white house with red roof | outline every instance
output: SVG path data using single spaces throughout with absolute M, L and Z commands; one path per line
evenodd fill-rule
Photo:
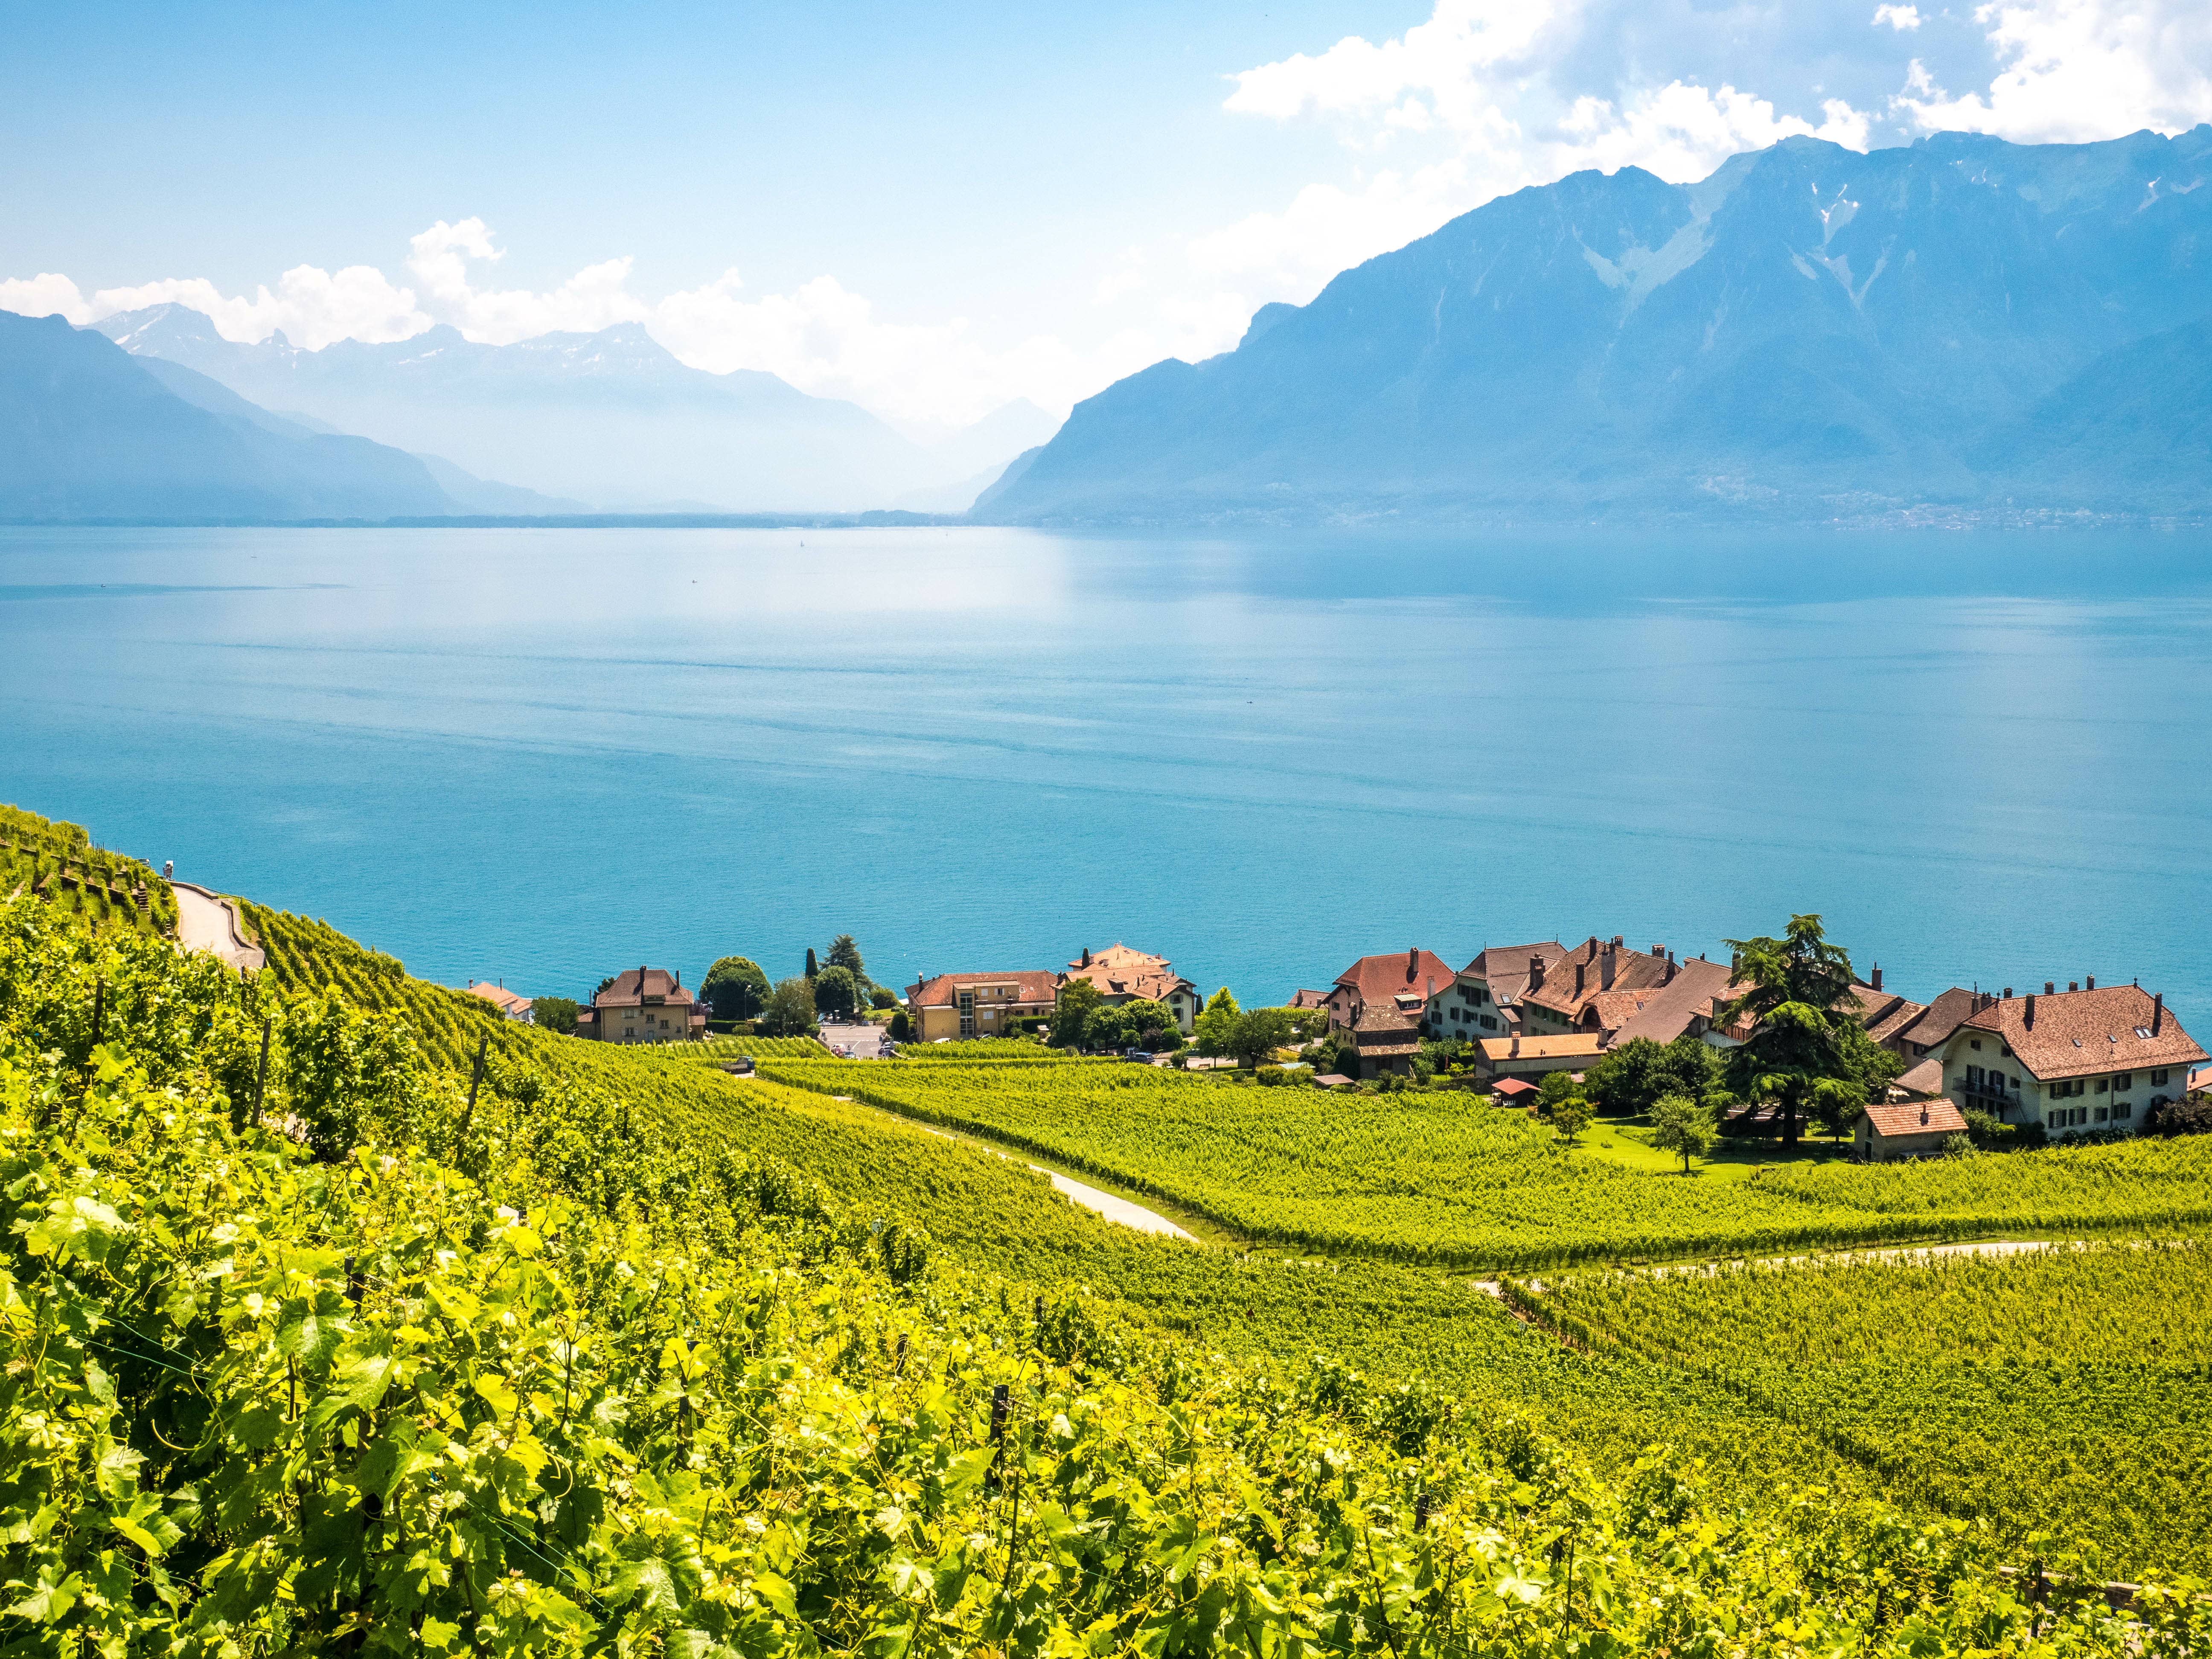
M 2084 988 L 2059 992 L 2048 981 L 2041 995 L 1987 997 L 1957 1025 L 1942 1048 L 1944 1092 L 1963 1109 L 1979 1109 L 2010 1123 L 2039 1122 L 2054 1139 L 2087 1133 L 2134 1132 L 2154 1107 L 2185 1097 L 2191 1070 L 2209 1057 L 2157 997 L 2135 985 L 2098 988 L 2093 978 Z

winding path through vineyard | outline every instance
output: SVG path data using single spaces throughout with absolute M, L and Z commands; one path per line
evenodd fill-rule
M 173 880 L 171 885 L 178 907 L 178 941 L 185 950 L 211 953 L 234 967 L 258 969 L 263 965 L 263 953 L 248 944 L 231 902 L 193 884 Z
M 1799 1267 L 1864 1261 L 1914 1260 L 1965 1255 L 1997 1256 L 2057 1249 L 2072 1241 L 1989 1239 L 1940 1244 L 1694 1262 L 1665 1263 L 1638 1270 L 1644 1277 L 1656 1278 L 1687 1273 L 1708 1275 L 1747 1266 Z M 1486 1294 L 1504 1299 L 1503 1285 L 1496 1279 L 1470 1281 Z M 1542 1280 L 1530 1278 L 1528 1286 L 1539 1295 L 1545 1293 Z

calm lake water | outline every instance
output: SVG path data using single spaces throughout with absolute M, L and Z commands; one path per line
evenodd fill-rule
M 2139 976 L 2212 1038 L 2212 589 L 2204 537 L 2069 533 L 1696 538 L 1124 540 L 1006 531 L 739 532 L 0 529 L 0 794 L 198 881 L 325 919 L 431 978 L 576 995 L 625 964 L 674 965 L 694 984 L 717 954 L 750 954 L 781 977 L 840 931 L 857 935 L 874 976 L 1052 966 L 1117 939 L 1167 954 L 1200 985 L 1270 1000 L 1328 982 L 1355 955 L 1420 945 L 1461 962 L 1488 943 L 1615 934 L 1696 955 L 1807 910 L 1906 994 Z

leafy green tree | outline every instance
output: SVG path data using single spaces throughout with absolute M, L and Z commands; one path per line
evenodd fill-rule
M 532 1021 L 540 1029 L 563 1035 L 574 1035 L 577 1023 L 578 1004 L 574 1000 L 557 996 L 542 997 L 533 998 Z
M 1571 1094 L 1553 1103 L 1549 1114 L 1562 1137 L 1571 1146 L 1590 1121 L 1593 1108 L 1588 1099 L 1578 1094 Z
M 1092 1011 L 1085 1019 L 1085 1047 L 1100 1049 L 1123 1049 L 1134 1045 L 1137 1040 L 1137 1030 L 1126 1006 L 1103 1006 Z
M 1807 1118 L 1832 1126 L 1850 1122 L 1873 1092 L 1903 1068 L 1899 1058 L 1874 1046 L 1850 1011 L 1839 1007 L 1855 978 L 1846 951 L 1825 939 L 1819 915 L 1794 915 L 1784 937 L 1727 941 L 1737 953 L 1737 975 L 1749 988 L 1721 1010 L 1724 1019 L 1753 1021 L 1749 1040 L 1729 1054 L 1725 1068 L 1730 1090 L 1749 1100 L 1773 1100 L 1782 1114 L 1784 1146 L 1796 1146 L 1801 1120 Z
M 881 986 L 872 986 L 867 994 L 869 1005 L 874 1010 L 879 1012 L 890 1010 L 897 1006 L 898 998 L 890 989 Z
M 1173 1011 L 1163 1003 L 1152 999 L 1134 999 L 1121 1006 L 1128 1018 L 1133 1042 L 1154 1051 L 1181 1047 L 1182 1035 Z
M 1103 994 L 1087 980 L 1075 979 L 1062 986 L 1058 992 L 1051 1028 L 1051 1038 L 1054 1047 L 1079 1049 L 1091 1045 L 1089 1042 L 1088 1025 L 1091 1015 L 1103 1006 Z
M 1705 1157 L 1717 1137 L 1717 1124 L 1713 1107 L 1679 1092 L 1661 1097 L 1649 1109 L 1654 1131 L 1653 1144 L 1662 1152 L 1679 1152 L 1683 1158 L 1683 1173 L 1689 1176 L 1692 1157 Z
M 843 966 L 834 963 L 823 968 L 814 980 L 814 1001 L 817 1012 L 834 1019 L 845 1020 L 853 1018 L 859 1002 L 859 991 L 851 971 Z
M 738 955 L 718 958 L 708 969 L 701 988 L 714 1018 L 725 1021 L 739 1021 L 756 1018 L 766 1006 L 772 988 L 764 970 L 751 960 Z
M 814 1031 L 816 1024 L 816 1006 L 813 984 L 805 979 L 794 977 L 781 981 L 772 989 L 764 1016 L 758 1024 L 767 1035 L 804 1036 Z
M 1228 1026 L 1221 1051 L 1237 1059 L 1240 1066 L 1256 1066 L 1268 1059 L 1275 1049 L 1290 1042 L 1295 1028 L 1290 1010 L 1278 1008 L 1256 1008 L 1236 1013 Z
M 849 973 L 864 997 L 872 984 L 866 972 L 862 957 L 852 935 L 842 933 L 833 939 L 828 953 L 828 965 L 845 968 Z
M 1542 1074 L 1538 1082 L 1539 1103 L 1545 1111 L 1551 1111 L 1559 1103 L 1581 1093 L 1581 1086 L 1577 1084 L 1570 1072 L 1554 1071 Z
M 1240 1009 L 1231 991 L 1224 987 L 1219 988 L 1194 1021 L 1195 1046 L 1200 1054 L 1210 1056 L 1226 1055 Z
M 910 1040 L 912 1029 L 910 1017 L 903 1009 L 895 1012 L 888 1024 L 887 1034 L 893 1042 L 903 1042 Z
M 1646 1037 L 1634 1037 L 1608 1051 L 1586 1074 L 1585 1094 L 1610 1116 L 1638 1116 L 1650 1112 L 1657 1100 L 1672 1094 L 1698 1099 L 1717 1079 L 1722 1066 L 1717 1053 L 1698 1038 L 1685 1035 L 1663 1046 Z

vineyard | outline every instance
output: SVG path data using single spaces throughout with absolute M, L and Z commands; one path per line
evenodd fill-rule
M 1986 1523 L 2021 1550 L 2066 1548 L 2093 1570 L 2119 1577 L 2152 1564 L 2203 1575 L 2212 1570 L 2212 1252 L 2197 1243 L 2162 1242 L 2066 1245 L 2019 1255 L 1867 1260 L 1653 1273 L 1595 1273 L 1518 1289 L 1524 1306 L 1598 1353 L 1613 1353 L 1732 1395 L 1745 1409 L 1780 1420 L 1917 1506 Z
M 2152 1586 L 2124 1617 L 2092 1595 L 2031 1600 L 1992 1533 L 1819 1490 L 1769 1488 L 1751 1510 L 1662 1452 L 1600 1474 L 1513 1399 L 1552 1386 L 1576 1414 L 1605 1414 L 1576 1389 L 1611 1372 L 1496 1316 L 1479 1326 L 1498 1386 L 1479 1395 L 1369 1381 L 1335 1358 L 1238 1358 L 1126 1315 L 1107 1297 L 982 1271 L 893 1207 L 911 1194 L 955 1226 L 981 1202 L 1105 1273 L 1136 1258 L 1218 1266 L 1255 1298 L 1319 1307 L 1350 1268 L 1253 1261 L 1118 1235 L 1125 1256 L 1089 1244 L 1115 1235 L 1002 1161 L 837 1103 L 653 1054 L 530 1035 L 495 1049 L 477 1097 L 414 1039 L 398 990 L 375 1012 L 330 989 L 244 984 L 216 965 L 125 934 L 86 935 L 21 902 L 0 908 L 0 1154 L 7 1163 L 0 1415 L 0 1632 L 21 1653 L 996 1654 L 1304 1655 L 2050 1652 L 2179 1659 L 2212 1637 L 2204 1607 Z M 237 1038 L 272 1021 L 276 1054 L 261 1083 L 238 1066 Z M 96 1047 L 84 1012 L 93 984 L 120 988 Z M 872 1192 L 858 1206 L 809 1178 L 817 1167 Z M 743 1135 L 830 1162 L 798 1166 Z
M 792 1085 L 866 1102 L 927 1122 L 969 1130 L 1200 1212 L 1256 1244 L 1449 1267 L 1523 1269 L 1565 1263 L 1846 1247 L 1893 1240 L 1973 1237 L 2002 1230 L 2094 1231 L 2180 1227 L 2212 1222 L 2212 1146 L 2189 1139 L 1901 1166 L 1802 1165 L 1728 1184 L 1641 1171 L 1560 1143 L 1547 1126 L 1455 1091 L 1340 1097 L 1305 1090 L 1262 1090 L 1212 1077 L 1141 1066 L 1003 1068 L 820 1060 L 768 1061 L 762 1073 Z
M 78 826 L 49 820 L 9 805 L 0 805 L 0 898 L 25 895 L 56 907 L 90 925 L 114 925 L 160 936 L 173 936 L 177 921 L 174 896 L 167 881 L 147 864 L 93 846 L 88 832 Z

